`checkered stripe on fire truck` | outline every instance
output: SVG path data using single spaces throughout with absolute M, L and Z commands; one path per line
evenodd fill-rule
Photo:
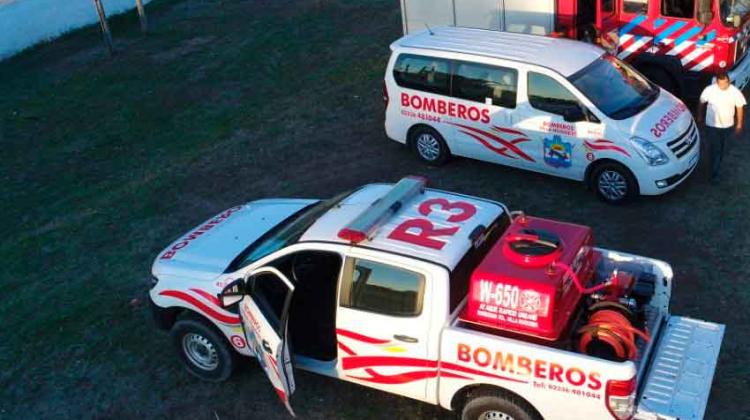
M 395 385 L 399 385 L 437 377 L 477 381 L 476 377 L 482 377 L 521 383 L 527 383 L 529 381 L 495 374 L 449 362 L 419 358 L 383 355 L 384 352 L 391 351 L 398 345 L 390 340 L 374 338 L 351 331 L 337 328 L 338 347 L 346 356 L 341 357 L 342 367 L 347 377 L 354 379 L 372 383 Z M 371 355 L 360 355 L 353 351 L 350 346 L 342 342 L 342 339 L 369 347 L 377 354 Z M 375 368 L 401 368 L 402 372 L 385 374 L 378 372 Z M 363 373 L 354 373 L 360 369 Z
M 607 36 L 617 44 L 617 56 L 624 60 L 631 60 L 643 53 L 673 56 L 677 57 L 685 69 L 691 71 L 701 71 L 713 65 L 714 61 L 713 44 L 710 42 L 716 38 L 716 30 L 706 31 L 704 27 L 699 25 L 693 25 L 684 21 L 668 21 L 661 18 L 649 20 L 645 15 L 639 15 L 618 30 L 611 31 Z

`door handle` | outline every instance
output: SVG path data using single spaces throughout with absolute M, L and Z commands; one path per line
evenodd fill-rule
M 270 355 L 272 355 L 272 350 L 269 344 L 266 340 L 263 340 L 262 343 L 262 347 L 264 351 Z
M 394 339 L 404 342 L 409 343 L 418 343 L 419 340 L 416 338 L 404 335 L 398 335 L 398 334 L 393 336 Z

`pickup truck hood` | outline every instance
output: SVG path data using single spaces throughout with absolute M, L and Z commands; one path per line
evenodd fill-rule
M 631 137 L 635 136 L 656 143 L 672 140 L 687 131 L 693 121 L 692 115 L 686 106 L 678 99 L 666 90 L 662 89 L 656 101 L 643 111 L 633 117 L 616 122 L 621 132 L 629 133 Z
M 316 202 L 318 200 L 292 199 L 267 199 L 250 202 L 227 209 L 187 232 L 162 251 L 153 263 L 152 274 L 158 278 L 166 275 L 187 278 L 211 280 L 222 274 L 236 256 L 264 234 L 284 220 L 305 207 Z

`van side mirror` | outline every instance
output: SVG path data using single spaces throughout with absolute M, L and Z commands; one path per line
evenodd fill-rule
M 236 279 L 223 288 L 218 297 L 220 304 L 224 309 L 235 304 L 242 300 L 245 295 L 245 283 L 243 279 Z
M 708 25 L 712 22 L 714 16 L 711 7 L 712 0 L 699 0 L 698 9 L 698 22 L 704 25 Z

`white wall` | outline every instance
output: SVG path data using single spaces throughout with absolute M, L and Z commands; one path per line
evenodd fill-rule
M 0 59 L 5 58 L 39 42 L 56 37 L 70 30 L 99 22 L 93 0 L 0 0 Z M 135 8 L 135 0 L 102 0 L 107 17 Z

